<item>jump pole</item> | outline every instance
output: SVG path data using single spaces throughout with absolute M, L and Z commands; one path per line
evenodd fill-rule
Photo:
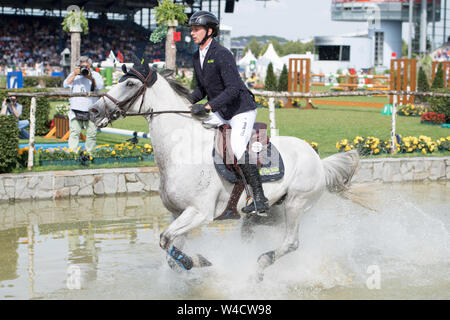
M 148 133 L 143 132 L 139 132 L 128 130 L 112 128 L 99 128 L 98 131 L 100 132 L 112 134 L 121 135 L 127 136 L 144 138 L 149 139 Z

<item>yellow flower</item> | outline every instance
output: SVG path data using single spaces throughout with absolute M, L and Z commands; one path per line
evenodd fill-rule
M 427 154 L 427 152 L 425 148 L 423 148 L 422 151 L 423 154 Z
M 351 149 L 351 147 L 347 145 L 344 150 L 346 151 L 350 151 Z
M 374 151 L 374 154 L 378 154 L 380 151 L 377 147 Z
M 408 148 L 407 150 L 408 152 L 412 152 L 413 150 L 413 148 Z
M 111 155 L 115 155 L 117 153 L 113 150 L 111 153 Z

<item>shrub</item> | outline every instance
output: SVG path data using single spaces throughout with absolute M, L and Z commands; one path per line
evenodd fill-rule
M 274 72 L 272 63 L 269 63 L 267 70 L 265 81 L 265 89 L 268 91 L 276 91 L 277 89 L 277 80 Z
M 47 134 L 49 126 L 49 115 L 50 105 L 47 97 L 38 97 L 36 100 L 36 135 L 43 135 Z M 23 105 L 21 119 L 29 119 L 29 114 L 31 101 L 31 97 L 24 97 L 18 96 L 18 102 Z M 49 92 L 45 89 L 20 89 L 18 90 L 0 90 L 0 99 L 2 102 L 4 98 L 6 98 L 8 92 Z
M 36 87 L 39 85 L 40 81 L 44 81 L 45 83 L 45 87 L 62 87 L 63 82 L 63 78 L 61 77 L 41 76 L 26 76 L 28 77 L 24 77 L 24 87 Z
M 7 173 L 12 171 L 16 167 L 19 156 L 18 154 L 19 136 L 19 132 L 16 118 L 12 115 L 10 116 L 0 115 L 0 173 Z
M 441 114 L 444 114 L 446 118 L 446 122 L 450 124 L 450 98 L 440 97 L 442 98 L 436 97 L 429 97 L 428 99 L 430 106 L 431 111 Z M 433 90 L 433 92 L 440 93 L 450 93 L 450 88 L 445 88 L 447 89 L 437 89 Z

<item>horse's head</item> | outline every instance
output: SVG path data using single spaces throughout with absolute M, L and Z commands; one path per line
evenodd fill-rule
M 112 87 L 108 93 L 107 93 L 93 105 L 89 109 L 91 122 L 92 120 L 97 127 L 105 127 L 110 123 L 126 115 L 130 111 L 136 113 L 140 113 L 144 100 L 146 89 L 152 86 L 157 79 L 157 71 L 150 67 L 146 58 L 140 61 L 137 57 L 133 55 L 133 66 L 129 71 L 124 63 L 121 67 L 124 74 L 117 84 Z

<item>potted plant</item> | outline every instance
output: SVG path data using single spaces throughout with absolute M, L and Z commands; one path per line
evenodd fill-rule
M 186 23 L 188 19 L 186 14 L 184 12 L 185 6 L 174 3 L 173 0 L 164 0 L 158 1 L 159 5 L 155 8 L 156 12 L 156 19 L 159 26 L 152 34 L 150 40 L 153 42 L 158 42 L 162 40 L 164 32 L 166 37 L 165 50 L 166 55 L 165 60 L 166 64 L 166 68 L 175 71 L 176 63 L 176 49 L 174 39 L 174 33 L 178 25 Z
M 70 110 L 70 106 L 67 104 L 56 105 L 54 119 L 54 123 L 56 130 L 55 136 L 59 139 L 63 137 L 69 130 L 69 120 L 67 115 L 69 110 Z
M 71 33 L 71 72 L 73 72 L 77 61 L 80 56 L 81 37 L 81 33 L 87 34 L 89 29 L 88 25 L 88 21 L 84 14 L 84 11 L 77 6 L 73 5 L 68 8 L 69 13 L 65 17 L 62 23 L 64 31 Z

